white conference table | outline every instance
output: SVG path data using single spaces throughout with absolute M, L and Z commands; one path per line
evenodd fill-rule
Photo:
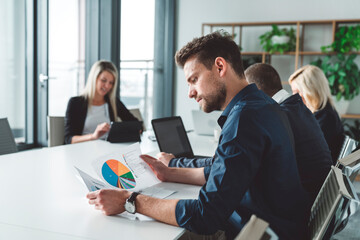
M 83 143 L 26 151 L 0 156 L 0 180 L 1 184 L 0 207 L 0 239 L 102 239 L 175 239 L 182 235 L 184 229 L 155 221 L 144 221 L 130 220 L 120 216 L 106 216 L 89 205 L 85 196 L 88 191 L 84 184 L 79 180 L 74 165 L 96 178 L 91 162 L 102 155 L 119 150 L 129 144 L 113 144 L 100 140 Z M 213 141 L 213 137 L 199 136 L 192 132 L 189 136 L 195 155 L 213 155 L 217 144 Z M 197 198 L 199 186 L 171 183 L 160 183 L 166 188 L 178 191 L 170 198 Z M 157 143 L 149 141 L 145 132 L 140 145 L 143 153 L 158 151 Z

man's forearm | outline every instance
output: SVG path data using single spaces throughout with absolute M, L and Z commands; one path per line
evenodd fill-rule
M 175 182 L 188 184 L 199 185 L 201 186 L 205 184 L 206 180 L 205 179 L 204 172 L 204 168 L 169 168 L 169 174 L 167 174 L 167 178 L 166 181 L 171 182 Z
M 136 206 L 137 212 L 155 219 L 157 220 L 171 225 L 178 226 L 176 219 L 175 212 L 176 205 L 179 200 L 177 199 L 159 199 L 140 194 L 136 199 Z

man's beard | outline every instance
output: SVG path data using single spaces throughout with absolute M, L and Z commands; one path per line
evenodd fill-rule
M 202 103 L 203 103 L 201 107 L 204 112 L 209 113 L 215 110 L 221 110 L 224 104 L 226 97 L 226 88 L 224 83 L 219 83 L 216 92 L 212 93 L 212 94 L 205 97 L 202 97 Z

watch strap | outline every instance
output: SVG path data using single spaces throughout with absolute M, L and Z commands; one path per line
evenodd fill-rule
M 135 201 L 136 197 L 141 193 L 139 192 L 133 192 L 128 199 L 128 202 L 132 202 L 131 203 Z

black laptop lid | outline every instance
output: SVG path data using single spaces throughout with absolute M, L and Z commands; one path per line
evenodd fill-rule
M 174 154 L 177 157 L 194 157 L 194 155 L 186 132 L 182 121 L 181 117 L 177 116 L 175 117 L 161 118 L 157 119 L 153 119 L 151 123 L 159 146 L 160 151 Z
M 140 141 L 140 132 L 142 128 L 142 122 L 138 121 L 125 121 L 123 122 L 113 122 L 112 121 L 110 130 L 108 136 L 106 140 L 112 143 L 131 142 L 136 142 Z

